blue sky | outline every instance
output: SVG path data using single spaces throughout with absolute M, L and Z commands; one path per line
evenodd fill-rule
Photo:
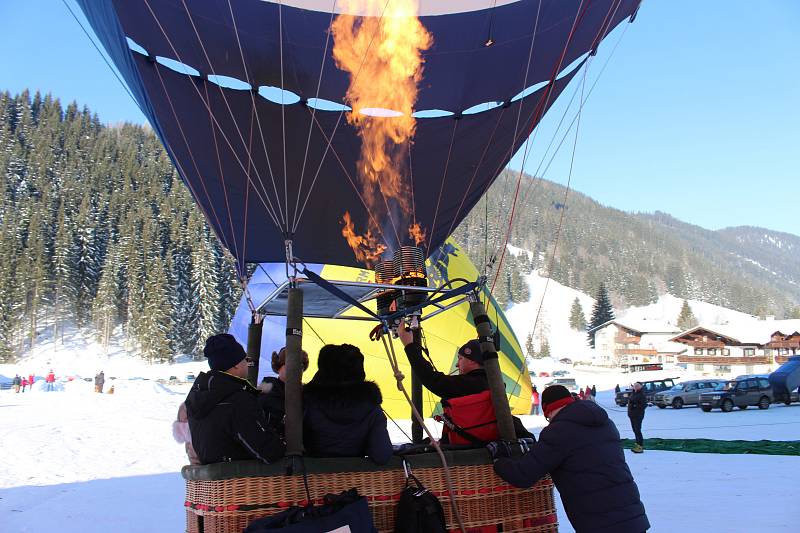
M 630 25 L 582 110 L 571 187 L 606 205 L 628 211 L 663 211 L 685 221 L 711 229 L 747 224 L 800 235 L 800 78 L 796 53 L 800 39 L 800 2 L 793 0 L 645 0 L 635 23 Z M 0 76 L 0 89 L 15 93 L 27 88 L 51 93 L 65 101 L 76 100 L 91 107 L 105 123 L 145 120 L 60 0 L 4 0 L 0 2 Z M 565 104 L 581 80 L 578 76 L 543 121 L 525 170 L 535 172 L 551 139 L 562 137 L 554 128 L 563 115 L 569 122 L 576 113 L 575 105 L 567 110 Z M 570 134 L 544 177 L 566 184 L 574 136 Z M 621 32 L 609 36 L 587 72 L 587 86 L 595 80 Z M 522 163 L 519 155 L 511 163 L 515 169 Z

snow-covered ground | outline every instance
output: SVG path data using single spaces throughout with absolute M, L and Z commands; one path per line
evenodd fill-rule
M 183 447 L 173 442 L 170 425 L 189 386 L 165 386 L 149 380 L 126 380 L 116 379 L 114 395 L 93 393 L 91 383 L 79 381 L 66 382 L 60 392 L 35 391 L 17 394 L 0 390 L 0 448 L 3 452 L 0 473 L 0 528 L 3 532 L 64 531 L 107 531 L 128 532 L 179 531 L 184 528 L 184 484 L 179 472 L 185 461 Z M 730 532 L 770 531 L 779 532 L 798 531 L 800 512 L 796 499 L 800 457 L 695 454 L 651 451 L 641 455 L 626 453 L 655 532 L 715 530 Z M 766 411 L 754 410 L 704 413 L 695 407 L 676 410 L 648 409 L 643 428 L 647 437 L 697 437 L 756 440 L 800 440 L 800 407 L 775 406 Z M 578 375 L 579 384 L 597 383 L 599 401 L 609 412 L 624 438 L 631 435 L 625 411 L 613 405 L 613 383 L 631 379 L 608 373 L 594 375 L 586 371 Z M 522 418 L 536 433 L 546 422 L 540 415 Z M 562 509 L 558 507 L 562 531 L 571 531 Z M 393 440 L 402 441 L 402 432 L 390 424 Z
M 33 391 L 16 394 L 9 390 L 0 390 L 0 532 L 80 531 L 129 532 L 180 531 L 184 528 L 184 484 L 179 470 L 186 461 L 182 446 L 172 440 L 171 423 L 190 385 L 164 385 L 156 382 L 205 370 L 205 362 L 182 359 L 173 364 L 149 364 L 129 354 L 118 334 L 108 352 L 73 328 L 58 347 L 43 334 L 34 350 L 15 365 L 0 365 L 0 384 L 17 374 L 38 376 Z M 730 532 L 791 532 L 800 530 L 800 507 L 797 502 L 800 457 L 698 454 L 648 450 L 643 456 L 626 453 L 655 532 L 716 530 Z M 530 274 L 531 299 L 506 313 L 519 339 L 524 341 L 533 324 L 543 293 L 547 336 L 556 357 L 530 363 L 535 373 L 566 369 L 581 387 L 597 385 L 599 403 L 607 409 L 623 437 L 632 437 L 626 412 L 613 404 L 613 386 L 625 386 L 636 380 L 663 377 L 690 379 L 695 376 L 681 369 L 625 375 L 613 369 L 562 365 L 557 358 L 591 359 L 584 333 L 570 330 L 567 321 L 573 300 L 578 297 L 588 315 L 594 301 L 589 296 L 534 274 Z M 704 413 L 696 408 L 673 410 L 648 409 L 644 424 L 645 437 L 682 438 L 800 440 L 800 406 L 773 405 L 768 411 L 755 410 Z M 651 306 L 628 309 L 620 316 L 667 322 L 676 319 L 683 301 L 667 295 Z M 691 302 L 696 317 L 703 322 L 735 324 L 749 316 L 703 302 Z M 107 390 L 114 384 L 114 395 L 93 393 L 92 377 L 104 369 Z M 403 442 L 411 423 L 398 420 L 400 427 L 388 425 L 394 442 Z M 54 392 L 44 392 L 43 377 L 51 368 L 60 379 Z M 523 422 L 536 433 L 547 423 L 542 416 L 522 416 Z M 560 531 L 572 531 L 559 503 Z M 538 377 L 533 379 L 541 391 L 551 377 Z

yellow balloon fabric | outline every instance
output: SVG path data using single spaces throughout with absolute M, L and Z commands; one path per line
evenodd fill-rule
M 377 324 L 373 321 L 341 320 L 322 318 L 305 318 L 304 323 L 303 348 L 310 355 L 310 368 L 303 374 L 304 381 L 308 381 L 316 371 L 316 356 L 322 346 L 328 343 L 348 343 L 359 347 L 364 355 L 367 378 L 377 383 L 383 393 L 383 408 L 389 416 L 395 419 L 407 419 L 411 417 L 409 405 L 397 386 L 395 378 L 382 342 L 369 340 L 369 333 Z M 500 345 L 499 360 L 512 411 L 516 414 L 528 414 L 530 410 L 531 383 L 522 349 L 511 327 L 499 306 L 484 288 L 483 297 L 494 329 L 500 329 Z M 457 372 L 455 365 L 458 347 L 476 335 L 468 303 L 464 302 L 455 307 L 423 321 L 423 330 L 432 361 L 437 369 L 445 373 Z M 450 238 L 440 249 L 445 253 L 434 254 L 435 263 L 429 259 L 426 264 L 429 286 L 436 287 L 456 278 L 477 280 L 479 273 L 468 257 Z M 326 265 L 320 275 L 327 280 L 358 281 L 374 281 L 374 273 L 370 270 L 332 265 Z M 411 371 L 401 343 L 395 338 L 393 344 L 401 370 L 405 377 L 404 386 L 410 394 L 411 382 Z M 430 416 L 435 412 L 440 398 L 423 389 L 423 415 Z M 345 316 L 365 316 L 362 311 L 352 308 Z M 422 313 L 431 313 L 436 307 L 427 307 Z M 366 305 L 375 311 L 375 300 Z

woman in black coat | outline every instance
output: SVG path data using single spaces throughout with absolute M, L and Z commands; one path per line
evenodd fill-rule
M 304 445 L 308 454 L 312 456 L 355 457 L 369 456 L 376 464 L 385 464 L 390 459 L 393 450 L 387 429 L 387 420 L 381 408 L 382 398 L 379 387 L 373 382 L 365 380 L 364 357 L 357 347 L 348 344 L 324 346 L 319 353 L 317 374 L 303 388 L 304 428 Z
M 641 383 L 636 382 L 632 391 L 628 399 L 628 414 L 634 434 L 636 443 L 632 450 L 635 453 L 641 453 L 644 451 L 643 444 L 643 436 L 641 430 L 646 407 L 647 407 L 647 399 Z

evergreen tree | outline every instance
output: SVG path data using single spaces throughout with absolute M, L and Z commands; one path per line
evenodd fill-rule
M 193 224 L 195 237 L 192 255 L 192 293 L 196 299 L 198 327 L 197 344 L 193 352 L 199 356 L 202 352 L 205 341 L 208 337 L 221 332 L 224 328 L 219 322 L 220 313 L 219 296 L 217 291 L 219 286 L 219 274 L 208 230 L 196 218 Z
M 615 317 L 608 293 L 605 283 L 601 282 L 598 288 L 594 306 L 593 307 L 591 319 L 586 330 L 592 330 L 601 325 L 614 319 Z M 590 332 L 588 336 L 589 345 L 594 349 L 594 332 Z
M 145 268 L 146 272 L 146 284 L 145 291 L 146 295 L 140 342 L 143 349 L 143 355 L 151 362 L 170 362 L 172 355 L 170 348 L 169 331 L 171 312 L 171 308 L 169 300 L 169 289 L 163 260 L 157 255 L 149 260 Z
M 545 337 L 542 341 L 537 357 L 540 359 L 548 358 L 551 357 L 551 352 L 548 340 Z
M 526 356 L 530 358 L 535 358 L 536 354 L 533 342 L 533 332 L 530 332 L 527 336 L 525 344 Z
M 113 248 L 106 261 L 99 281 L 97 293 L 93 303 L 92 314 L 97 336 L 102 346 L 107 353 L 113 330 L 116 324 L 118 304 L 117 299 L 119 292 L 118 284 L 119 254 Z
M 75 297 L 76 293 L 73 283 L 75 276 L 73 272 L 75 264 L 75 249 L 70 226 L 66 215 L 64 202 L 60 201 L 58 210 L 53 255 L 53 284 L 54 324 L 53 328 L 54 342 L 63 341 L 63 323 L 74 315 Z
M 96 237 L 96 221 L 94 207 L 88 195 L 83 198 L 80 206 L 78 216 L 78 222 L 74 235 L 74 243 L 77 263 L 73 273 L 73 285 L 76 291 L 75 310 L 77 325 L 83 327 L 88 323 L 99 277 L 99 256 Z
M 578 331 L 586 331 L 586 321 L 584 312 L 581 304 L 578 298 L 576 297 L 572 304 L 569 322 L 571 328 Z
M 694 315 L 690 306 L 687 300 L 684 300 L 681 310 L 677 319 L 677 326 L 683 331 L 688 330 L 697 326 L 698 322 Z

